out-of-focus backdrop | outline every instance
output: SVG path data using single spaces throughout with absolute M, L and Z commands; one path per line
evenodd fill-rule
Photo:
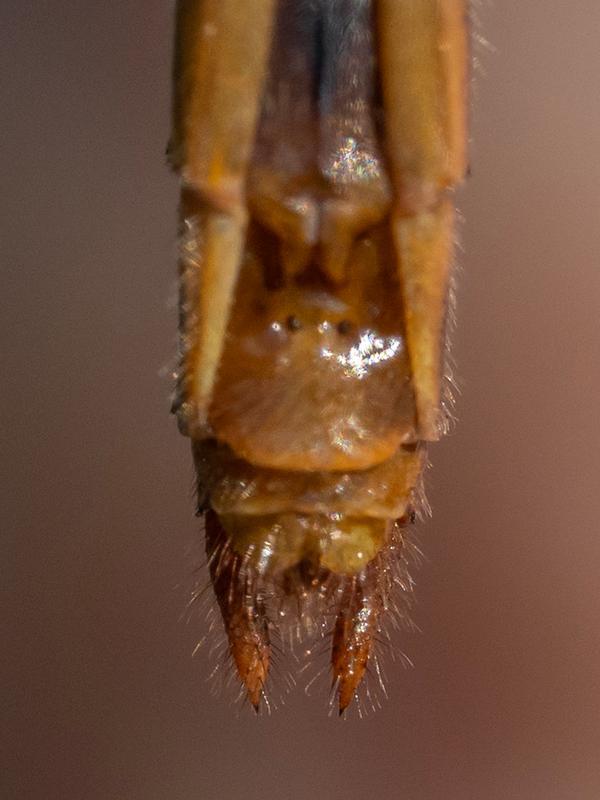
M 2 168 L 2 583 L 9 596 L 2 601 L 3 724 L 9 765 L 1 770 L 6 800 L 244 800 L 325 798 L 329 800 L 598 800 L 600 787 L 600 6 L 595 2 L 503 2 L 481 7 L 482 30 L 496 52 L 476 47 L 478 70 L 472 126 L 472 178 L 459 201 L 465 217 L 455 353 L 463 389 L 455 433 L 433 449 L 428 489 L 435 517 L 419 531 L 428 560 L 418 574 L 417 633 L 401 641 L 416 667 L 409 671 L 389 664 L 389 702 L 365 720 L 329 718 L 322 694 L 306 697 L 300 688 L 275 715 L 257 717 L 212 697 L 204 680 L 203 651 L 191 658 L 201 621 L 179 622 L 200 556 L 188 447 L 168 413 L 175 335 L 176 181 L 165 168 L 173 3 L 159 0 L 92 3 L 3 1 L 1 14 Z

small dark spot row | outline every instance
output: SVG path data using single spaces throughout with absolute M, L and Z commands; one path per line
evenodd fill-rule
M 296 332 L 302 329 L 302 322 L 294 315 L 289 315 L 286 320 L 286 328 L 291 332 Z M 351 333 L 353 329 L 353 324 L 348 320 L 342 320 L 337 325 L 337 330 L 340 335 L 347 335 Z

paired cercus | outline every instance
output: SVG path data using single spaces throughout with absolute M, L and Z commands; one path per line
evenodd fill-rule
M 288 630 L 331 636 L 331 682 L 341 713 L 351 703 L 370 664 L 379 672 L 375 643 L 390 625 L 406 622 L 412 589 L 408 575 L 409 525 L 420 508 L 427 443 L 437 440 L 445 428 L 443 393 L 445 340 L 454 222 L 453 191 L 465 176 L 469 30 L 466 0 L 252 0 L 180 0 L 177 8 L 171 162 L 181 178 L 180 229 L 180 366 L 175 405 L 181 431 L 191 438 L 198 479 L 199 504 L 206 513 L 206 542 L 210 576 L 228 639 L 229 653 L 245 694 L 257 710 L 268 689 L 273 640 Z

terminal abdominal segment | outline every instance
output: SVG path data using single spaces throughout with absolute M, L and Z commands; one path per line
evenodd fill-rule
M 410 585 L 397 570 L 405 558 L 406 528 L 418 510 L 427 443 L 438 439 L 445 427 L 441 388 L 454 220 L 452 192 L 465 175 L 468 10 L 466 0 L 179 0 L 177 14 L 173 133 L 168 152 L 182 183 L 180 212 L 181 364 L 175 405 L 181 431 L 192 439 L 200 509 L 205 515 L 208 564 L 235 669 L 251 703 L 258 710 L 268 686 L 274 639 L 285 625 L 317 629 L 331 634 L 331 677 L 340 713 L 351 703 L 374 656 L 375 643 L 388 615 L 401 612 Z

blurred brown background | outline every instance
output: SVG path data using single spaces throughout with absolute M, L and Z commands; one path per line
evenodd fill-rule
M 600 6 L 595 2 L 501 2 L 481 8 L 483 31 L 497 52 L 481 51 L 473 125 L 473 176 L 460 201 L 466 218 L 455 354 L 463 387 L 456 433 L 435 448 L 428 487 L 435 518 L 420 529 L 428 561 L 418 574 L 417 622 L 424 631 L 401 642 L 416 664 L 412 671 L 388 665 L 390 698 L 383 710 L 363 721 L 328 718 L 323 700 L 297 691 L 275 715 L 258 717 L 213 698 L 203 679 L 202 654 L 191 660 L 200 622 L 179 623 L 198 556 L 188 448 L 168 414 L 170 383 L 165 377 L 175 349 L 175 181 L 162 162 L 168 127 L 172 3 L 165 0 L 128 0 L 100 3 L 3 1 L 2 6 L 2 229 L 3 583 L 8 593 L 1 659 L 10 676 L 2 691 L 9 763 L 1 797 L 88 800 L 244 800 L 324 798 L 328 800 L 596 800 L 600 795 L 600 366 Z

